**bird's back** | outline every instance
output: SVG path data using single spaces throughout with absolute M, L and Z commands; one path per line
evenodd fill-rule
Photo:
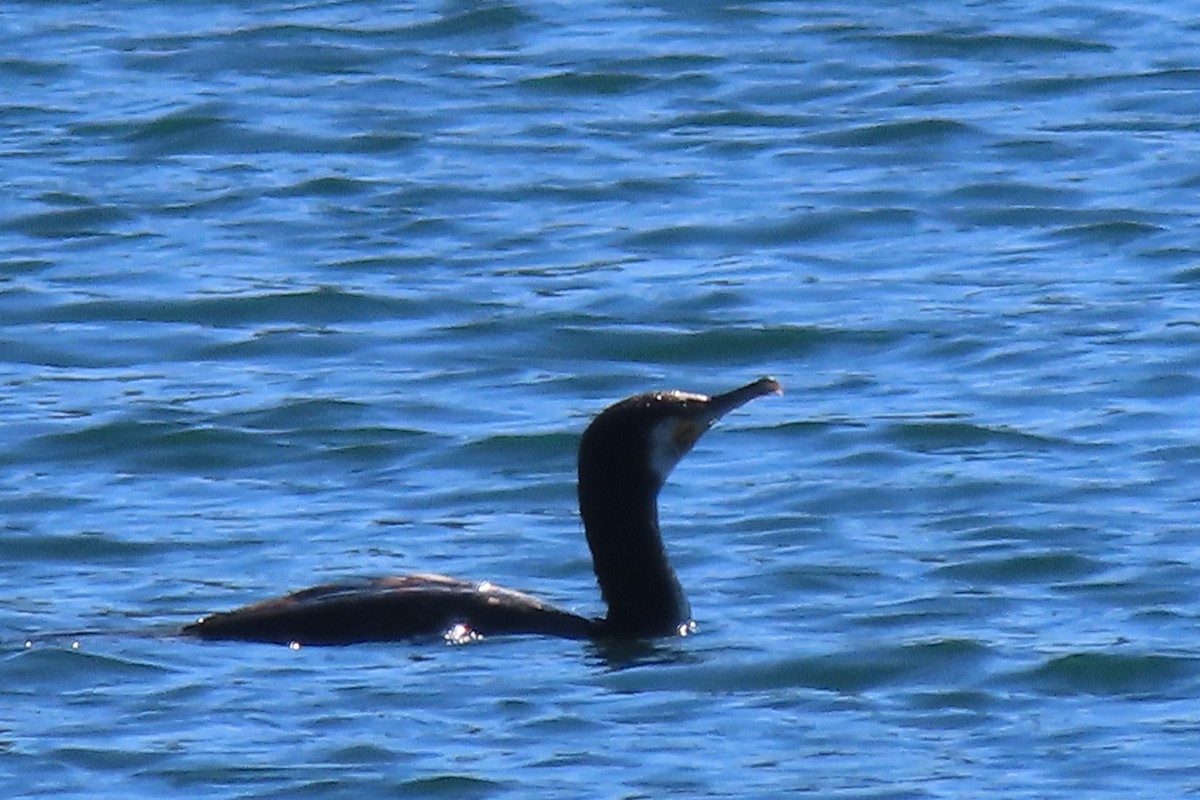
M 434 574 L 413 574 L 318 586 L 230 611 L 214 614 L 184 628 L 183 633 L 206 639 L 256 641 L 289 644 L 329 645 L 425 638 L 467 639 L 479 636 L 525 633 L 585 639 L 596 634 L 599 624 L 595 621 L 559 609 L 524 593 L 506 589 L 487 582 L 474 583 Z

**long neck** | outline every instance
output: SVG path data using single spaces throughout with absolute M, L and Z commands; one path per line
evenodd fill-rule
M 610 634 L 626 636 L 672 635 L 690 620 L 690 607 L 664 549 L 657 521 L 658 479 L 625 472 L 618 474 L 591 474 L 586 464 L 581 463 L 579 490 L 580 509 L 597 579 L 609 611 L 604 625 Z

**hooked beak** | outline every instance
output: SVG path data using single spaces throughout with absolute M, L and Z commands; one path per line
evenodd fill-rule
M 709 398 L 706 414 L 714 422 L 722 416 L 754 399 L 769 394 L 783 394 L 782 386 L 772 377 L 762 377 L 752 383 L 725 393 Z
M 725 393 L 708 397 L 698 396 L 701 402 L 697 404 L 695 415 L 679 419 L 675 426 L 674 437 L 680 450 L 686 453 L 705 432 L 722 417 L 731 411 L 759 397 L 769 394 L 783 394 L 782 386 L 773 377 L 763 377 L 751 383 Z

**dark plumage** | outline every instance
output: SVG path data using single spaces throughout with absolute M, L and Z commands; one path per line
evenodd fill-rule
M 689 604 L 664 551 L 657 520 L 657 496 L 668 474 L 705 431 L 728 412 L 759 396 L 783 391 L 774 379 L 762 378 L 738 389 L 712 397 L 675 391 L 637 395 L 610 406 L 593 421 L 581 438 L 578 463 L 578 492 L 580 509 L 596 575 L 608 612 L 604 619 L 590 619 L 556 608 L 526 594 L 484 583 L 472 583 L 439 575 L 417 574 L 319 586 L 207 617 L 182 629 L 183 633 L 204 638 L 303 644 L 338 644 L 442 636 L 455 640 L 499 634 L 539 634 L 575 638 L 631 638 L 683 634 L 692 626 Z

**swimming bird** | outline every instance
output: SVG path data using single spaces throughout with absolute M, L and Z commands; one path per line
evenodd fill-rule
M 597 581 L 608 612 L 604 618 L 588 618 L 555 607 L 523 592 L 432 574 L 411 574 L 323 585 L 205 617 L 181 631 L 205 639 L 254 641 L 298 645 L 331 645 L 439 637 L 458 642 L 500 634 L 538 634 L 580 639 L 645 638 L 688 634 L 694 627 L 689 604 L 664 548 L 658 522 L 657 497 L 667 477 L 700 437 L 721 417 L 751 400 L 783 389 L 773 378 L 766 377 L 714 397 L 679 391 L 643 393 L 609 406 L 585 429 L 578 451 L 578 502 Z

